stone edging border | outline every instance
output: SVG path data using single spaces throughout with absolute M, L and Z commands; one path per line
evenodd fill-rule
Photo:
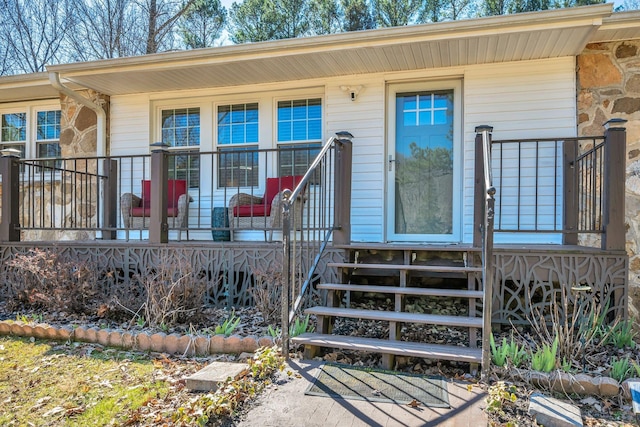
M 116 331 L 116 330 L 79 327 L 73 328 L 66 326 L 57 327 L 46 324 L 40 324 L 32 325 L 17 321 L 0 321 L 0 335 L 8 335 L 46 339 L 78 341 L 141 351 L 150 351 L 189 356 L 207 356 L 212 354 L 225 353 L 238 354 L 244 352 L 253 352 L 261 347 L 274 345 L 274 339 L 269 336 L 260 337 L 252 336 L 243 337 L 236 335 L 227 336 L 219 335 L 215 336 L 167 334 L 160 332 L 151 334 L 144 332 L 137 333 Z
M 622 391 L 623 398 L 630 400 L 631 398 L 628 383 L 631 381 L 640 381 L 640 378 L 631 378 L 624 381 L 620 384 L 617 380 L 606 376 L 595 377 L 584 373 L 572 374 L 560 371 L 556 371 L 549 373 L 512 368 L 510 372 L 513 376 L 538 388 L 544 390 L 551 390 L 559 393 L 583 395 L 598 395 L 604 397 L 609 397 L 616 396 Z

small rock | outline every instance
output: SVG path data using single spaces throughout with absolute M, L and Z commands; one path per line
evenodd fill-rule
M 141 351 L 148 351 L 151 349 L 151 345 L 150 338 L 148 334 L 144 332 L 137 334 L 136 338 L 137 344 L 137 348 Z
M 199 356 L 205 356 L 209 355 L 210 347 L 210 341 L 208 337 L 202 336 L 197 336 L 194 341 L 195 346 L 195 354 Z
M 535 418 L 536 422 L 546 427 L 583 427 L 581 412 L 579 408 L 575 406 L 559 400 L 544 395 L 540 393 L 533 393 L 530 397 L 530 401 L 528 413 Z
M 599 389 L 597 383 L 596 385 L 592 376 L 582 373 L 574 375 L 574 382 L 573 389 L 575 393 L 583 395 L 595 395 L 599 393 Z
M 598 384 L 599 394 L 602 396 L 614 396 L 618 395 L 620 387 L 619 383 L 614 379 L 610 377 L 599 377 L 595 379 L 594 384 Z
M 556 392 L 565 393 L 571 392 L 572 384 L 572 379 L 571 375 L 565 372 L 556 371 L 549 375 L 549 380 L 551 384 L 551 388 Z
M 179 344 L 178 346 L 180 336 L 176 334 L 170 334 L 165 337 L 164 342 L 164 351 L 170 354 L 177 354 L 179 351 Z
M 122 334 L 118 331 L 111 331 L 109 335 L 108 343 L 110 343 L 108 345 L 115 347 L 122 347 Z
M 110 335 L 109 331 L 105 329 L 101 329 L 96 332 L 96 339 L 99 344 L 104 346 L 108 346 L 109 344 L 109 339 Z
M 219 334 L 212 336 L 210 339 L 211 352 L 212 354 L 219 353 L 224 353 L 224 346 L 225 336 L 220 334 Z
M 257 350 L 259 346 L 258 345 L 258 340 L 256 336 L 250 335 L 243 338 L 242 339 L 241 347 L 244 352 L 253 352 Z
M 254 357 L 254 354 L 249 352 L 243 352 L 238 356 L 237 360 L 241 362 L 245 362 L 246 360 L 251 359 Z
M 156 352 L 163 352 L 165 347 L 164 342 L 166 335 L 165 333 L 160 332 L 154 334 L 150 336 L 150 350 Z

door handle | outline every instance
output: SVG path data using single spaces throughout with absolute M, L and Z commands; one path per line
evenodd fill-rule
M 392 155 L 389 155 L 388 158 L 388 170 L 391 171 L 392 171 L 392 166 L 395 161 L 395 160 Z

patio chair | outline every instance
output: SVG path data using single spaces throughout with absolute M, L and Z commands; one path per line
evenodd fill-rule
M 267 178 L 265 194 L 262 197 L 244 193 L 239 193 L 232 196 L 229 202 L 228 209 L 231 242 L 234 240 L 234 230 L 245 229 L 264 229 L 265 237 L 265 241 L 273 241 L 273 229 L 282 226 L 280 203 L 285 189 L 294 190 L 298 183 L 302 180 L 303 176 L 284 176 L 275 178 Z M 301 206 L 304 202 L 304 198 L 294 201 L 291 214 L 292 218 L 296 218 L 296 213 L 300 211 Z M 267 231 L 269 231 L 269 239 L 267 240 Z
M 124 193 L 120 200 L 122 216 L 128 239 L 128 235 L 129 229 L 148 229 L 151 215 L 150 199 L 151 193 L 151 180 L 142 180 L 142 195 L 138 196 L 132 193 Z M 187 227 L 188 223 L 188 204 L 192 199 L 187 192 L 187 184 L 186 180 L 168 180 L 167 187 L 167 216 L 173 220 L 169 222 L 173 227 L 182 229 Z M 180 229 L 178 237 L 180 241 L 182 232 Z M 189 237 L 187 229 L 187 241 Z

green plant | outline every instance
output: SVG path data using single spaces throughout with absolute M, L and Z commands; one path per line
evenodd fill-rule
M 308 314 L 304 319 L 296 318 L 293 325 L 290 326 L 289 333 L 289 337 L 295 337 L 307 332 L 313 332 L 314 328 L 310 323 L 309 325 L 310 319 Z
M 273 328 L 270 324 L 267 329 L 267 333 L 270 334 L 268 335 L 275 339 L 280 337 L 281 335 L 281 329 L 278 327 Z
M 144 316 L 138 316 L 136 320 L 136 323 L 138 327 L 142 328 L 145 326 L 146 322 Z
M 506 338 L 503 338 L 503 345 L 499 347 L 496 347 L 495 338 L 492 332 L 490 335 L 490 347 L 491 351 L 492 361 L 496 366 L 502 367 L 506 364 L 507 360 L 506 343 Z
M 561 368 L 563 371 L 563 372 L 570 373 L 572 370 L 572 366 L 571 362 L 566 359 L 566 357 L 563 357 L 562 361 Z
M 517 401 L 516 388 L 514 385 L 507 385 L 504 381 L 500 381 L 489 387 L 488 396 L 486 399 L 487 404 L 486 411 L 489 412 L 502 412 L 505 404 L 512 404 Z
M 18 313 L 16 316 L 16 321 L 18 321 L 27 324 L 35 324 L 42 323 L 44 319 L 44 318 L 43 314 L 39 313 L 33 313 L 29 315 L 25 315 Z
M 632 367 L 628 355 L 626 358 L 620 359 L 613 358 L 611 364 L 610 376 L 619 382 L 621 382 L 628 378 L 632 371 Z
M 554 340 L 552 345 L 544 344 L 538 348 L 538 350 L 534 353 L 532 357 L 531 364 L 532 369 L 536 371 L 547 372 L 551 372 L 556 366 L 556 359 L 558 347 L 558 336 Z
M 635 348 L 635 343 L 634 339 L 636 334 L 633 330 L 633 323 L 628 320 L 616 323 L 611 329 L 611 333 L 609 336 L 608 342 L 612 344 L 617 348 L 621 349 L 627 347 Z
M 236 316 L 233 312 L 230 317 L 225 320 L 222 324 L 215 327 L 214 332 L 217 336 L 221 334 L 227 337 L 230 336 L 239 324 L 241 320 L 240 317 Z
M 524 363 L 527 357 L 527 353 L 524 348 L 519 346 L 512 336 L 509 342 L 503 336 L 502 345 L 496 346 L 495 340 L 492 333 L 490 336 L 490 345 L 493 363 L 498 366 L 505 366 L 506 362 L 510 361 L 513 366 L 517 367 Z

